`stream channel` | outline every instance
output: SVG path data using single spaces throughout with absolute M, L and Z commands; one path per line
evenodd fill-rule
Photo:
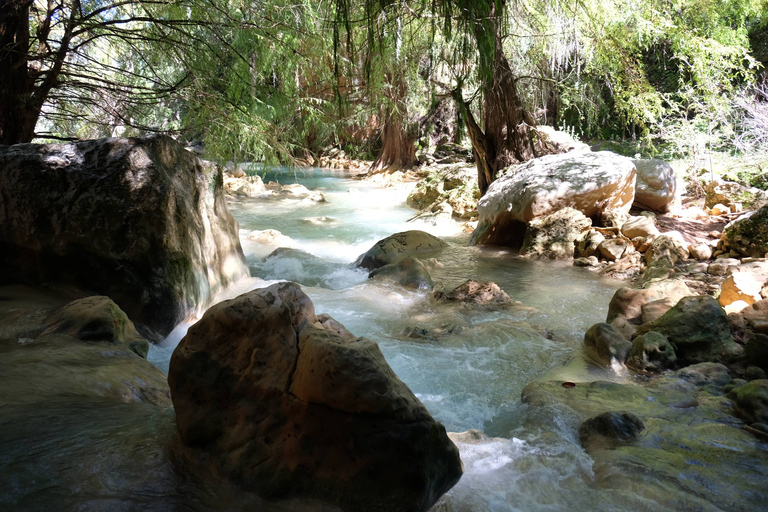
M 617 496 L 592 485 L 591 459 L 582 451 L 572 427 L 550 423 L 532 428 L 538 422 L 519 400 L 524 385 L 565 364 L 578 351 L 586 329 L 605 318 L 609 301 L 618 284 L 566 263 L 527 261 L 502 250 L 468 247 L 469 233 L 461 232 L 457 224 L 433 226 L 406 222 L 416 213 L 404 203 L 408 192 L 402 188 L 382 188 L 370 183 L 353 180 L 339 171 L 303 170 L 264 176 L 265 183 L 275 179 L 284 184 L 298 182 L 325 195 L 326 203 L 306 199 L 242 198 L 229 200 L 230 211 L 240 224 L 241 240 L 253 278 L 226 291 L 222 299 L 284 279 L 299 283 L 314 303 L 317 313 L 328 313 L 355 334 L 377 341 L 391 367 L 450 433 L 478 429 L 495 439 L 479 444 L 458 443 L 466 470 L 463 478 L 432 510 L 502 511 L 523 510 L 616 510 Z M 523 305 L 504 312 L 473 309 L 454 309 L 429 303 L 426 292 L 413 292 L 367 278 L 367 272 L 351 267 L 351 263 L 377 241 L 393 233 L 421 228 L 451 244 L 429 265 L 433 280 L 448 291 L 468 279 L 493 281 Z M 182 325 L 169 336 L 164 346 L 153 348 L 148 358 L 166 371 L 171 352 L 188 327 Z M 249 231 L 275 229 L 290 239 L 279 239 L 273 244 L 259 244 L 246 238 Z M 264 260 L 275 248 L 287 245 L 295 249 Z M 622 510 L 634 509 L 625 502 Z

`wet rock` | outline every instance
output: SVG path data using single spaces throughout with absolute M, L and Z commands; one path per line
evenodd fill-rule
M 768 251 L 768 206 L 764 206 L 757 211 L 740 217 L 726 226 L 723 231 L 722 239 L 732 250 L 737 252 L 742 255 L 758 258 L 764 257 Z
M 657 236 L 661 234 L 652 219 L 644 216 L 637 216 L 635 217 L 630 217 L 621 227 L 622 234 L 628 238 L 632 239 L 638 237 L 642 237 Z
M 635 196 L 633 206 L 643 209 L 648 209 L 659 212 L 667 212 L 673 204 L 676 190 L 676 180 L 673 168 L 665 161 L 657 159 L 633 159 L 637 172 Z
M 570 207 L 582 212 L 588 218 L 599 218 L 602 213 L 609 210 L 618 210 L 628 212 L 634 198 L 635 167 L 630 159 L 607 152 L 550 155 L 534 159 L 516 167 L 514 172 L 509 173 L 494 181 L 478 203 L 479 223 L 472 237 L 471 244 L 492 244 L 520 246 L 525 229 L 519 229 L 534 220 L 548 216 L 565 207 Z
M 414 230 L 397 233 L 379 241 L 365 253 L 358 257 L 354 265 L 370 270 L 392 263 L 405 256 L 430 256 L 442 250 L 446 245 L 443 241 L 423 231 Z
M 575 242 L 581 237 L 583 232 L 591 226 L 591 220 L 586 217 L 579 211 L 572 208 L 564 208 L 543 218 L 532 221 L 528 226 L 520 253 L 522 255 L 542 258 L 557 259 L 566 259 L 573 258 L 575 250 Z
M 688 366 L 677 371 L 675 375 L 685 380 L 698 387 L 707 386 L 711 386 L 717 388 L 721 388 L 733 381 L 728 372 L 728 368 L 721 364 L 710 362 L 706 362 Z
M 748 383 L 748 381 L 744 379 L 736 378 L 738 379 L 733 379 L 730 383 L 726 384 L 723 388 L 723 392 L 727 394 L 731 391 Z
M 721 285 L 719 300 L 720 305 L 724 307 L 729 305 L 737 301 L 744 301 L 747 305 L 751 305 L 762 299 L 760 292 L 764 283 L 760 281 L 752 274 L 745 272 L 735 272 L 726 278 Z
M 458 451 L 448 438 L 442 425 L 436 422 L 404 383 L 394 374 L 375 343 L 331 328 L 318 321 L 311 300 L 294 283 L 279 283 L 213 306 L 182 340 L 172 356 L 168 378 L 176 412 L 178 428 L 188 456 L 208 465 L 215 473 L 269 500 L 296 497 L 314 498 L 348 510 L 384 512 L 390 510 L 425 511 L 460 479 L 462 471 Z
M 745 369 L 744 376 L 747 381 L 750 381 L 768 378 L 768 376 L 764 370 L 756 366 L 750 365 Z
M 3 207 L 0 211 L 0 261 L 4 270 L 0 281 L 65 282 L 108 296 L 135 322 L 145 325 L 161 334 L 167 334 L 182 320 L 203 310 L 215 294 L 231 283 L 249 274 L 238 238 L 238 225 L 228 211 L 222 188 L 221 168 L 206 165 L 172 139 L 163 135 L 143 138 L 112 138 L 65 144 L 21 144 L 0 147 L 0 194 L 3 198 Z
M 636 337 L 633 343 L 632 348 L 626 361 L 626 365 L 638 370 L 659 372 L 673 367 L 677 359 L 674 348 L 667 338 L 663 334 L 653 331 L 651 331 L 643 335 Z
M 468 281 L 448 292 L 438 291 L 434 292 L 433 297 L 437 300 L 447 302 L 453 302 L 466 303 L 480 305 L 496 305 L 513 303 L 509 296 L 495 283 L 491 282 L 480 282 L 472 280 Z
M 599 323 L 594 325 L 585 333 L 584 340 L 584 346 L 593 357 L 603 365 L 610 366 L 613 357 L 622 363 L 625 359 L 633 346 L 631 342 L 627 341 L 622 332 L 612 325 L 605 323 Z
M 138 332 L 133 324 L 126 315 L 112 300 L 105 296 L 92 296 L 73 301 L 61 307 L 46 320 L 42 335 L 55 334 L 65 334 L 84 341 L 95 341 L 126 345 L 132 351 L 141 357 L 146 358 L 150 344 Z
M 766 370 L 768 370 L 768 337 L 764 334 L 753 334 L 745 345 L 745 352 L 747 359 L 750 363 Z
M 762 379 L 760 380 L 754 380 L 729 392 L 726 396 L 734 402 L 734 413 L 749 423 L 768 423 L 768 380 Z
M 593 229 L 588 230 L 577 243 L 577 253 L 579 257 L 588 258 L 594 255 L 598 250 L 599 245 L 605 240 L 605 236 L 601 233 Z
M 421 290 L 430 290 L 434 287 L 434 283 L 428 270 L 424 264 L 419 260 L 410 256 L 398 259 L 396 263 L 387 264 L 374 270 L 369 274 L 369 278 L 384 279 L 392 281 L 398 285 L 412 291 Z
M 580 425 L 578 433 L 580 442 L 583 447 L 587 448 L 591 442 L 602 438 L 612 441 L 620 441 L 625 442 L 634 440 L 645 427 L 643 423 L 638 417 L 631 413 L 627 412 L 606 412 L 587 420 Z
M 730 325 L 726 314 L 714 298 L 707 296 L 695 296 L 682 298 L 676 305 L 660 318 L 655 321 L 642 325 L 638 330 L 638 334 L 643 334 L 650 331 L 656 331 L 663 334 L 675 345 L 678 358 L 689 363 L 711 362 L 729 358 L 740 353 L 741 349 L 734 341 L 731 334 Z
M 623 317 L 630 321 L 638 324 L 642 323 L 642 306 L 650 302 L 665 298 L 669 298 L 672 302 L 676 303 L 683 297 L 691 295 L 691 291 L 683 280 L 669 279 L 653 283 L 644 289 L 637 289 L 625 287 L 617 289 L 610 302 L 606 322 L 611 323 L 618 317 Z

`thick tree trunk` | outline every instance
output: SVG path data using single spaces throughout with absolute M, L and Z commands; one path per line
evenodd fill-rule
M 387 88 L 391 107 L 387 106 L 381 116 L 384 121 L 380 133 L 382 144 L 382 149 L 371 167 L 371 173 L 383 170 L 394 170 L 402 168 L 409 168 L 416 163 L 415 148 L 415 138 L 408 133 L 407 126 L 407 110 L 403 101 L 407 92 L 406 85 L 401 77 L 387 74 L 386 79 L 390 87 Z
M 34 82 L 29 73 L 28 63 L 29 47 L 29 18 L 30 0 L 0 0 L 0 144 L 12 144 L 31 141 L 34 136 L 34 131 L 39 112 L 29 108 Z
M 402 122 L 397 119 L 396 116 L 388 115 L 381 129 L 382 149 L 373 164 L 371 170 L 374 172 L 382 170 L 393 170 L 412 167 L 416 161 L 415 150 L 415 139 L 409 135 Z
M 481 56 L 481 64 L 487 72 L 484 80 L 483 129 L 480 128 L 472 115 L 468 105 L 463 105 L 467 121 L 468 131 L 473 147 L 478 173 L 478 182 L 480 191 L 483 196 L 501 169 L 536 157 L 547 152 L 540 139 L 536 135 L 534 119 L 524 108 L 518 92 L 515 78 L 502 47 L 502 13 L 496 13 L 497 2 L 489 2 L 489 12 L 481 14 L 475 28 L 475 36 L 479 48 L 494 49 Z M 504 2 L 498 4 L 503 13 Z

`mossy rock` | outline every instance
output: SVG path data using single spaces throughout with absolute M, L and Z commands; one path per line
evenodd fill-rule
M 768 206 L 764 206 L 752 215 L 746 215 L 729 224 L 724 230 L 722 237 L 725 242 L 732 250 L 749 257 L 764 257 L 768 250 Z
M 676 348 L 677 356 L 685 363 L 693 363 L 726 360 L 739 354 L 742 349 L 733 340 L 727 315 L 715 299 L 709 296 L 693 296 L 683 298 L 671 309 L 657 320 L 642 325 L 637 331 L 641 335 L 651 331 L 662 333 Z

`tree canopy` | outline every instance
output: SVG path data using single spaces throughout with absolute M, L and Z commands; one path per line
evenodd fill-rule
M 547 152 L 550 148 L 535 127 L 546 123 L 586 138 L 635 138 L 652 150 L 672 141 L 682 151 L 701 134 L 741 150 L 760 136 L 744 135 L 758 124 L 749 124 L 750 101 L 763 101 L 759 87 L 766 50 L 767 0 L 678 0 L 662 3 L 645 0 L 437 0 L 295 1 L 193 0 L 1 0 L 0 11 L 0 143 L 28 142 L 36 138 L 67 139 L 163 131 L 186 142 L 203 141 L 209 156 L 289 163 L 292 159 L 316 156 L 333 144 L 354 154 L 377 158 L 377 167 L 413 165 L 417 153 L 446 140 L 471 144 L 483 191 L 502 168 Z

